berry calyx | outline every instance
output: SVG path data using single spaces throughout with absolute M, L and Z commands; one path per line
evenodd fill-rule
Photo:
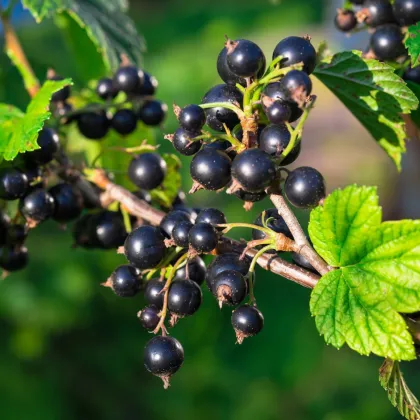
M 20 200 L 19 205 L 20 210 L 30 224 L 34 225 L 47 219 L 53 216 L 54 212 L 55 203 L 53 198 L 50 193 L 49 193 L 43 189 L 39 188 L 34 190 L 26 196 Z
M 201 211 L 200 212 L 197 217 L 195 222 L 198 223 L 206 223 L 210 224 L 217 230 L 221 231 L 225 228 L 221 227 L 217 227 L 217 225 L 224 224 L 228 223 L 226 217 L 223 212 L 217 209 L 213 208 L 208 208 Z
M 178 120 L 182 128 L 188 131 L 195 132 L 201 130 L 204 125 L 206 121 L 206 115 L 204 111 L 199 105 L 191 104 L 181 109 L 181 110 L 178 116 Z
M 264 318 L 262 314 L 255 306 L 244 305 L 233 311 L 231 319 L 233 327 L 235 331 L 238 345 L 242 343 L 245 338 L 257 335 L 262 329 L 264 325 Z
M 120 67 L 115 74 L 113 80 L 113 85 L 116 90 L 124 92 L 128 94 L 135 94 L 136 90 L 140 88 L 143 82 L 144 78 L 143 72 L 139 72 L 139 70 L 134 66 L 129 65 Z
M 172 231 L 172 238 L 176 246 L 187 248 L 189 247 L 189 241 L 188 236 L 191 229 L 193 225 L 191 222 L 187 221 L 182 221 L 184 222 L 178 222 L 174 227 Z
M 117 296 L 122 297 L 133 297 L 139 292 L 141 284 L 140 278 L 140 271 L 136 268 L 131 265 L 126 264 L 121 266 L 117 267 L 110 277 L 110 284 L 112 289 Z
M 118 133 L 122 135 L 126 135 L 130 134 L 136 130 L 137 124 L 137 118 L 135 114 L 132 110 L 128 109 L 121 109 L 116 112 L 113 117 L 111 121 L 111 125 L 114 130 Z
M 200 150 L 202 143 L 201 141 L 194 141 L 194 137 L 198 137 L 201 133 L 196 131 L 194 132 L 188 131 L 181 127 L 176 130 L 174 134 L 172 141 L 174 148 L 180 153 L 185 156 L 191 156 L 195 154 Z
M 101 99 L 108 100 L 114 99 L 117 95 L 118 91 L 114 86 L 113 82 L 111 78 L 104 78 L 99 80 L 96 88 L 96 92 L 97 94 Z
M 213 290 L 218 301 L 220 306 L 224 304 L 235 306 L 241 303 L 244 299 L 247 293 L 248 289 L 247 283 L 244 277 L 240 272 L 232 270 L 225 270 L 220 273 L 215 277 L 214 282 L 214 288 Z
M 97 140 L 103 139 L 108 132 L 110 125 L 110 123 L 104 111 L 87 111 L 78 116 L 77 120 L 77 124 L 79 131 L 82 135 L 88 139 Z
M 164 293 L 162 292 L 165 285 L 165 283 L 159 279 L 155 278 L 148 281 L 145 288 L 144 295 L 145 299 L 149 305 L 152 305 L 159 309 L 159 310 L 163 308 Z
M 128 175 L 130 179 L 138 188 L 146 190 L 151 190 L 158 187 L 163 181 L 167 171 L 167 166 L 165 161 L 157 153 L 143 153 L 133 158 L 128 169 Z
M 14 200 L 20 198 L 27 192 L 29 185 L 27 177 L 23 172 L 17 170 L 12 168 L 0 170 L 0 198 L 6 200 Z
M 160 125 L 164 121 L 167 111 L 167 105 L 157 100 L 153 100 L 145 102 L 143 106 L 139 109 L 138 113 L 138 117 L 142 122 L 148 126 L 156 126 Z
M 169 289 L 168 298 L 168 310 L 173 314 L 179 317 L 189 316 L 195 313 L 200 307 L 202 300 L 202 292 L 197 283 L 191 280 L 176 280 L 178 281 L 173 281 Z
M 147 306 L 141 310 L 138 314 L 138 317 L 142 326 L 147 330 L 149 331 L 153 331 L 157 326 L 160 320 L 159 311 L 158 307 L 152 306 Z
M 74 188 L 71 184 L 65 183 L 60 183 L 49 189 L 49 192 L 53 198 L 55 204 L 54 211 L 52 218 L 57 221 L 63 223 L 76 219 L 79 217 L 83 209 L 83 198 L 79 191 Z
M 189 243 L 192 248 L 199 253 L 208 253 L 212 251 L 216 248 L 218 241 L 218 235 L 216 231 L 212 225 L 208 223 L 197 223 L 190 229 L 189 234 Z
M 378 27 L 371 37 L 370 44 L 371 49 L 375 55 L 379 60 L 393 60 L 401 56 L 405 53 L 405 48 L 403 42 L 403 35 L 399 26 L 393 24 L 389 24 Z

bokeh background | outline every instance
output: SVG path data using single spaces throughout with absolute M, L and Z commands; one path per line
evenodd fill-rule
M 184 345 L 186 361 L 168 391 L 164 391 L 160 380 L 146 373 L 142 361 L 143 348 L 150 335 L 141 328 L 135 314 L 144 304 L 142 296 L 129 300 L 120 299 L 99 285 L 124 258 L 113 253 L 71 250 L 72 236 L 51 222 L 38 227 L 29 237 L 30 265 L 24 272 L 12 275 L 0 283 L 0 420 L 29 419 L 99 419 L 110 420 L 153 419 L 209 419 L 379 420 L 400 418 L 378 383 L 379 358 L 360 356 L 346 349 L 338 350 L 325 346 L 307 310 L 310 291 L 281 278 L 259 270 L 256 293 L 259 306 L 265 316 L 265 329 L 259 336 L 236 345 L 230 322 L 230 309 L 220 311 L 211 295 L 205 289 L 203 307 L 194 317 L 180 321 L 172 332 Z M 190 0 L 141 0 L 131 2 L 131 15 L 148 43 L 143 66 L 160 81 L 158 97 L 171 105 L 174 101 L 181 106 L 198 102 L 210 87 L 220 82 L 216 70 L 216 59 L 227 33 L 231 38 L 249 38 L 258 43 L 269 57 L 276 43 L 285 36 L 311 34 L 315 44 L 326 38 L 332 51 L 365 47 L 366 38 L 363 34 L 348 38 L 335 31 L 332 21 L 338 1 L 296 0 L 213 0 L 209 3 Z M 324 174 L 330 190 L 351 183 L 378 184 L 386 218 L 420 217 L 419 188 L 419 140 L 411 140 L 402 175 L 398 175 L 391 162 L 348 111 L 320 83 L 314 82 L 319 101 L 306 126 L 303 151 L 297 164 L 314 166 Z M 103 71 L 83 35 L 74 28 L 61 33 L 50 20 L 38 25 L 18 6 L 15 19 L 22 42 L 39 77 L 43 79 L 47 68 L 52 66 L 62 75 L 73 77 L 79 87 Z M 217 206 L 225 211 L 230 221 L 251 222 L 262 209 L 271 207 L 269 202 L 259 203 L 249 214 L 242 211 L 240 202 L 231 197 L 200 192 L 189 200 L 194 207 Z M 24 107 L 28 99 L 17 74 L 3 54 L 0 58 L 0 101 Z M 407 379 L 414 390 L 420 393 L 420 363 L 403 364 Z M 163 133 L 175 131 L 176 119 L 170 114 L 163 130 L 152 133 L 165 151 L 170 149 L 163 139 Z M 188 190 L 191 183 L 185 158 L 183 170 L 183 186 Z M 239 232 L 238 236 L 247 237 L 250 232 Z M 299 213 L 305 223 L 308 213 Z M 62 20 L 58 24 L 65 27 L 69 23 Z

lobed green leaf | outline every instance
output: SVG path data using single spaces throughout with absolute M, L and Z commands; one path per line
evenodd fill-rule
M 413 25 L 408 28 L 406 41 L 405 42 L 409 54 L 411 58 L 411 63 L 412 67 L 416 67 L 416 66 L 420 65 L 420 60 L 419 62 L 420 54 L 420 21 L 415 25 Z

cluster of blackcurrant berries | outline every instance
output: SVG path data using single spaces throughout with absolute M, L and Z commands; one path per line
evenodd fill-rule
M 396 0 L 392 2 L 388 0 L 349 0 L 350 6 L 343 9 L 339 9 L 335 18 L 335 24 L 338 29 L 345 32 L 351 32 L 360 24 L 366 25 L 372 32 L 367 56 L 371 56 L 381 61 L 392 61 L 397 60 L 404 61 L 407 55 L 404 45 L 404 28 L 415 24 L 420 21 L 420 0 Z
M 159 126 L 164 120 L 167 110 L 167 105 L 153 98 L 159 83 L 155 77 L 131 64 L 125 63 L 117 70 L 112 78 L 104 78 L 99 80 L 96 87 L 96 94 L 103 103 L 91 103 L 81 110 L 74 111 L 72 106 L 68 101 L 70 94 L 70 87 L 66 87 L 53 95 L 52 100 L 54 107 L 54 115 L 66 123 L 76 122 L 80 133 L 87 139 L 102 140 L 111 128 L 121 135 L 129 135 L 135 131 L 139 121 L 148 126 Z M 121 92 L 125 97 L 124 101 L 113 102 Z M 58 75 L 50 78 L 59 79 Z
M 312 83 L 309 76 L 316 66 L 316 52 L 308 38 L 291 36 L 280 41 L 273 52 L 273 64 L 266 72 L 266 58 L 258 45 L 248 40 L 227 41 L 217 59 L 217 70 L 225 84 L 219 84 L 206 93 L 200 105 L 189 105 L 183 108 L 174 107 L 180 126 L 173 135 L 166 136 L 178 152 L 187 156 L 194 156 L 190 165 L 190 173 L 194 182 L 191 193 L 200 189 L 218 190 L 228 187 L 227 192 L 232 193 L 247 203 L 246 208 L 250 208 L 250 203 L 262 200 L 267 194 L 266 189 L 274 184 L 279 184 L 283 167 L 294 162 L 300 154 L 300 141 L 286 155 L 282 155 L 289 145 L 294 130 L 290 124 L 298 120 L 311 99 Z M 314 169 L 304 167 L 291 172 L 286 183 L 286 193 L 290 201 L 298 207 L 314 207 L 326 195 L 322 176 Z M 255 110 L 249 119 L 241 117 L 245 109 L 244 98 L 258 82 L 268 74 L 268 80 L 253 91 L 255 95 Z M 297 64 L 301 65 L 301 70 L 293 68 L 276 78 L 269 79 L 270 71 L 277 71 Z M 214 132 L 208 132 L 203 129 L 205 124 Z M 303 183 L 311 188 L 302 188 Z

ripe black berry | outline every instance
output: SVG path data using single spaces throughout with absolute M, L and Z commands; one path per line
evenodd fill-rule
M 128 175 L 131 181 L 140 189 L 151 190 L 158 187 L 163 181 L 167 171 L 167 166 L 165 161 L 157 153 L 142 153 L 131 160 L 128 170 Z
M 111 121 L 112 128 L 118 133 L 122 135 L 127 135 L 135 131 L 137 124 L 137 118 L 135 114 L 132 110 L 128 109 L 121 109 L 116 112 L 113 117 Z
M 140 271 L 136 268 L 131 265 L 126 264 L 121 266 L 117 267 L 110 277 L 111 286 L 115 294 L 120 297 L 132 297 L 136 295 L 140 289 L 141 283 Z
M 301 255 L 301 254 L 294 252 L 292 252 L 291 255 L 293 262 L 297 265 L 303 268 L 312 272 L 316 273 L 316 271 L 306 258 Z
M 182 221 L 184 222 L 178 222 L 174 227 L 172 231 L 172 238 L 175 243 L 175 245 L 180 247 L 187 248 L 188 248 L 189 244 L 189 241 L 188 236 L 191 229 L 193 225 L 191 222 L 187 221 Z
M 384 24 L 391 23 L 395 22 L 395 18 L 393 12 L 392 6 L 389 0 L 366 0 L 361 11 L 365 17 L 365 23 L 372 27 L 376 27 Z
M 148 281 L 145 288 L 144 295 L 145 299 L 149 304 L 154 306 L 158 308 L 158 309 L 162 309 L 163 305 L 164 298 L 164 294 L 162 291 L 166 283 L 157 278 Z
M 394 8 L 394 13 L 395 17 L 401 26 L 408 26 L 413 25 L 420 21 L 420 0 L 395 0 L 393 8 Z
M 1 211 L 0 212 L 0 245 L 5 245 L 6 243 L 9 229 L 11 226 L 11 222 L 9 216 Z
M 190 165 L 190 172 L 192 179 L 208 190 L 218 190 L 226 186 L 231 179 L 231 160 L 226 153 L 220 151 L 213 148 L 207 148 L 198 152 L 194 157 Z
M 407 81 L 410 81 L 414 83 L 420 84 L 420 66 L 416 66 L 418 67 L 412 68 L 411 67 L 406 70 L 403 76 L 403 79 Z
M 255 192 L 261 191 L 268 187 L 274 180 L 276 176 L 276 170 L 275 165 L 271 157 L 263 151 L 258 149 L 248 149 L 236 156 L 232 164 L 232 175 L 246 191 Z
M 147 191 L 142 190 L 138 190 L 131 193 L 136 196 L 138 198 L 144 201 L 148 204 L 150 205 L 152 202 L 152 198 L 149 192 Z
M 93 215 L 92 216 L 89 222 L 89 241 L 94 247 L 102 249 L 113 249 L 117 248 L 123 244 L 127 236 L 127 233 L 121 215 L 118 213 L 110 211 L 102 211 Z
M 212 225 L 208 223 L 197 223 L 190 229 L 189 236 L 189 243 L 191 247 L 195 250 L 200 253 L 208 253 L 215 249 L 217 245 L 218 241 L 218 236 L 216 231 Z
M 281 124 L 290 120 L 292 115 L 292 111 L 290 103 L 282 101 L 275 101 L 265 109 L 265 113 L 270 123 L 275 124 Z
M 206 208 L 208 209 L 201 210 L 197 217 L 195 222 L 198 223 L 207 223 L 212 225 L 217 230 L 221 231 L 225 228 L 221 227 L 216 226 L 220 224 L 224 224 L 228 223 L 226 217 L 223 212 L 217 209 L 213 208 Z
M 43 189 L 39 188 L 34 190 L 26 196 L 20 200 L 19 206 L 20 210 L 27 220 L 35 223 L 41 222 L 53 216 L 55 207 L 54 200 L 50 193 L 49 193 Z
M 142 326 L 147 330 L 152 331 L 156 328 L 160 320 L 159 311 L 158 307 L 152 306 L 147 306 L 138 313 L 138 317 Z
M 310 41 L 307 39 L 295 36 L 291 36 L 284 39 L 277 44 L 273 53 L 273 59 L 279 56 L 283 57 L 280 64 L 282 68 L 303 62 L 303 69 L 307 74 L 311 74 L 315 68 L 316 62 L 316 52 Z
M 206 116 L 206 122 L 209 127 L 216 131 L 223 132 L 224 130 L 223 123 L 230 129 L 233 129 L 239 122 L 238 116 L 234 111 L 221 107 L 216 107 L 205 110 Z M 235 103 L 240 105 L 242 104 L 243 96 L 241 92 L 235 87 L 230 85 L 221 84 L 215 86 L 206 93 L 202 101 L 202 104 L 217 102 L 222 102 Z
M 28 180 L 28 184 L 31 185 L 33 182 L 38 181 L 42 178 L 43 173 L 41 168 L 37 165 L 32 163 L 33 162 L 25 162 L 25 167 L 22 171 L 26 176 Z
M 159 228 L 148 226 L 141 226 L 130 233 L 127 237 L 124 244 L 124 249 L 125 255 L 129 262 L 139 269 L 148 269 L 156 267 L 161 262 L 165 255 L 166 248 L 164 242 L 164 237 Z
M 244 277 L 240 272 L 232 270 L 223 271 L 216 276 L 214 280 L 214 286 L 213 291 L 220 304 L 237 305 L 241 303 L 244 299 L 247 293 L 248 289 L 247 283 Z
M 39 134 L 37 142 L 40 148 L 29 153 L 25 155 L 25 159 L 29 162 L 36 164 L 42 165 L 48 163 L 53 160 L 54 156 L 58 151 L 60 147 L 60 140 L 58 135 L 56 131 L 52 129 L 48 128 L 44 128 Z
M 343 32 L 349 32 L 351 31 L 357 26 L 358 22 L 355 14 L 354 11 L 350 10 L 338 9 L 334 22 L 337 29 Z
M 181 127 L 188 131 L 192 131 L 193 132 L 201 130 L 206 121 L 206 116 L 204 111 L 199 105 L 191 104 L 181 109 L 178 119 Z
M 184 351 L 182 345 L 174 337 L 164 336 L 154 336 L 146 345 L 144 351 L 144 364 L 146 369 L 153 374 L 159 377 L 163 380 L 165 389 L 169 386 L 169 379 L 181 366 L 184 360 Z
M 109 129 L 110 123 L 104 111 L 88 111 L 83 113 L 77 118 L 77 122 L 78 128 L 81 134 L 88 139 L 99 140 L 105 137 Z
M 206 266 L 203 260 L 198 256 L 197 256 L 192 259 L 188 261 L 186 265 L 182 267 L 177 270 L 174 279 L 177 280 L 185 280 L 189 279 L 195 282 L 199 285 L 201 285 L 205 279 L 206 275 Z
M 220 140 L 216 140 L 209 143 L 205 143 L 203 146 L 203 149 L 213 149 L 218 150 L 224 152 L 232 146 L 230 142 L 225 140 L 222 140 L 218 139 Z M 228 157 L 229 156 L 231 152 L 228 153 Z
M 182 210 L 173 210 L 168 213 L 162 220 L 159 226 L 162 232 L 167 238 L 171 238 L 173 230 L 176 225 L 181 222 L 187 222 L 192 223 L 190 215 L 186 212 Z
M 0 267 L 8 272 L 12 272 L 20 270 L 26 267 L 28 260 L 28 252 L 26 247 L 11 247 L 13 248 L 5 247 L 0 247 Z
M 312 82 L 308 74 L 303 71 L 297 70 L 291 70 L 282 78 L 280 83 L 285 90 L 289 93 L 289 97 L 296 102 L 303 101 L 306 97 L 310 95 L 312 91 Z
M 263 226 L 263 215 L 266 224 L 268 228 L 277 233 L 281 233 L 288 237 L 288 238 L 293 239 L 293 237 L 288 227 L 283 218 L 279 214 L 276 208 L 271 208 L 262 213 L 258 216 L 254 222 L 255 225 L 259 226 Z M 252 239 L 255 240 L 265 239 L 266 235 L 264 232 L 257 229 L 252 229 Z
M 28 233 L 28 229 L 23 225 L 17 224 L 13 224 L 8 227 L 6 235 L 5 243 L 9 246 L 13 247 L 17 245 L 20 246 L 24 243 L 27 237 Z
M 247 78 L 254 77 L 260 73 L 260 72 L 265 70 L 266 60 L 264 54 L 258 45 L 253 42 L 248 40 L 241 39 L 236 41 L 232 41 L 228 40 L 226 44 L 227 54 L 227 64 L 230 70 L 237 76 Z
M 144 96 L 153 96 L 155 93 L 158 87 L 158 83 L 157 79 L 153 76 L 146 72 L 144 72 L 144 79 L 143 83 L 140 87 L 136 92 L 137 95 Z
M 372 50 L 376 57 L 380 60 L 393 60 L 399 57 L 404 54 L 405 50 L 403 42 L 403 35 L 400 28 L 396 25 L 391 24 L 378 27 L 371 37 L 370 44 Z
M 64 87 L 58 91 L 52 94 L 51 98 L 51 102 L 62 102 L 66 101 L 69 97 L 71 93 L 71 89 L 70 86 L 66 86 Z M 63 77 L 56 75 L 47 78 L 50 80 L 55 81 L 62 81 Z
M 26 193 L 29 186 L 27 178 L 25 174 L 17 170 L 12 168 L 0 170 L 0 198 L 6 200 L 14 200 L 21 197 Z
M 122 91 L 128 94 L 134 94 L 138 88 L 139 89 L 143 82 L 144 78 L 143 72 L 139 71 L 135 66 L 124 66 L 117 70 L 114 76 L 113 81 L 114 88 L 118 91 Z
M 232 314 L 231 321 L 236 334 L 238 344 L 241 344 L 245 338 L 257 335 L 262 329 L 264 325 L 264 318 L 262 314 L 256 307 L 247 305 L 243 305 L 235 310 Z
M 145 124 L 149 126 L 157 126 L 161 124 L 164 120 L 166 115 L 167 109 L 167 105 L 157 100 L 147 101 L 140 109 L 138 113 L 138 118 Z
M 108 78 L 104 78 L 99 80 L 96 88 L 96 92 L 99 97 L 105 100 L 109 100 L 113 99 L 117 96 L 118 92 L 118 91 L 114 86 L 112 79 Z
M 168 308 L 170 312 L 178 316 L 188 316 L 194 314 L 200 307 L 202 300 L 202 292 L 197 283 L 191 280 L 177 280 L 172 283 L 169 289 L 168 298 Z
M 325 198 L 326 194 L 325 187 L 325 182 L 323 177 L 316 169 L 309 167 L 300 167 L 290 172 L 285 182 L 284 191 L 290 203 L 296 207 L 303 208 L 309 208 L 317 206 L 321 199 Z
M 267 195 L 268 194 L 264 191 L 254 193 L 248 192 L 242 189 L 239 189 L 234 192 L 234 195 L 243 201 L 252 203 L 260 201 L 264 199 Z
M 74 188 L 71 184 L 65 183 L 60 183 L 49 189 L 49 192 L 53 198 L 55 204 L 54 213 L 52 218 L 57 221 L 63 223 L 76 219 L 79 217 L 83 209 L 83 198 L 80 192 Z
M 187 156 L 191 156 L 195 154 L 200 150 L 202 144 L 201 140 L 195 141 L 193 139 L 201 134 L 200 132 L 191 132 L 181 127 L 176 130 L 172 142 L 174 147 L 177 151 L 183 155 Z
M 281 124 L 282 125 L 270 125 L 265 128 L 261 133 L 259 140 L 259 148 L 269 155 L 274 156 L 280 156 L 281 154 L 288 145 L 290 141 L 291 136 L 289 131 L 285 125 Z M 282 166 L 288 165 L 292 163 L 297 159 L 299 155 L 301 150 L 300 141 L 291 151 L 285 159 L 281 163 Z

